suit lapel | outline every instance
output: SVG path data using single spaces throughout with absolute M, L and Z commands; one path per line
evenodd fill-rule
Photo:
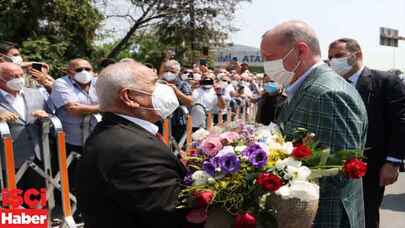
M 0 105 L 4 108 L 11 112 L 16 113 L 18 113 L 7 100 L 1 92 L 0 94 Z
M 323 64 L 312 70 L 312 71 L 307 77 L 300 88 L 299 88 L 285 108 L 284 113 L 283 121 L 288 121 L 291 117 L 294 112 L 294 111 L 300 103 L 303 98 L 303 94 L 313 83 L 313 82 L 317 80 L 317 75 L 319 75 L 320 71 L 327 70 L 324 68 L 328 67 L 324 64 Z
M 19 120 L 20 120 L 25 123 L 26 123 L 25 118 L 20 115 L 21 114 L 16 111 L 18 110 L 15 110 L 13 106 L 9 103 L 2 93 L 0 93 L 0 106 L 9 111 L 18 115 L 19 116 Z
M 370 97 L 372 93 L 373 89 L 373 86 L 371 78 L 371 73 L 369 69 L 365 67 L 363 71 L 360 75 L 356 85 L 356 89 L 357 89 L 363 100 L 366 105 L 367 106 L 370 101 Z
M 138 134 L 142 133 L 143 134 L 147 137 L 158 142 L 169 151 L 171 151 L 166 147 L 168 146 L 161 141 L 154 135 L 144 129 L 136 124 L 126 119 L 116 115 L 112 113 L 104 113 L 103 116 L 103 122 L 109 122 L 117 124 L 119 124 L 129 130 L 134 132 L 134 133 Z M 174 154 L 175 153 L 168 152 L 170 157 L 177 163 L 181 170 L 183 176 L 187 172 L 186 168 L 184 166 Z

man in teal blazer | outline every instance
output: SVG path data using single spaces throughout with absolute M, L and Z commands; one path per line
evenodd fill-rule
M 313 29 L 305 23 L 300 21 L 288 21 L 277 26 L 264 34 L 261 45 L 261 50 L 264 61 L 265 71 L 277 82 L 285 86 L 288 99 L 278 113 L 277 120 L 287 136 L 291 137 L 295 129 L 299 127 L 307 129 L 316 134 L 321 146 L 331 149 L 331 153 L 347 149 L 364 149 L 367 129 L 367 113 L 362 100 L 355 88 L 338 75 L 326 65 L 322 63 L 319 42 Z M 364 206 L 361 179 L 355 180 L 350 180 L 340 175 L 332 177 L 325 177 L 320 180 L 320 199 L 318 212 L 314 224 L 315 228 L 364 228 Z

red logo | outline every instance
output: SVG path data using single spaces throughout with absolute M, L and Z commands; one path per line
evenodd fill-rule
M 0 228 L 48 228 L 48 211 L 40 209 L 2 209 L 0 215 Z
M 10 209 L 0 209 L 0 228 L 48 228 L 48 212 L 45 208 L 47 202 L 46 195 L 46 188 L 41 188 L 40 190 L 34 189 L 29 189 L 24 192 L 20 189 L 11 189 L 13 190 L 3 189 L 2 192 L 2 208 L 8 208 Z M 23 207 L 28 207 L 28 209 L 21 208 Z

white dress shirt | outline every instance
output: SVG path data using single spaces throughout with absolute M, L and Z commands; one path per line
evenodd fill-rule
M 158 133 L 159 127 L 154 124 L 148 121 L 144 120 L 138 118 L 125 115 L 121 114 L 115 114 L 117 115 L 124 118 L 141 127 L 153 135 L 155 135 Z
M 25 102 L 23 96 L 23 92 L 18 92 L 16 96 L 14 96 L 9 93 L 8 92 L 1 89 L 0 90 L 0 91 L 7 101 L 17 112 L 24 121 L 26 118 L 26 109 Z

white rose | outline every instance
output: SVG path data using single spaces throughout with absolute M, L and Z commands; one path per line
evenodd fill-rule
M 286 154 L 289 155 L 291 154 L 294 148 L 293 144 L 291 143 L 293 142 L 287 142 L 282 145 L 282 149 L 281 151 Z
M 279 151 L 287 155 L 291 155 L 292 151 L 293 151 L 294 147 L 292 143 L 293 142 L 283 142 L 279 141 L 282 140 L 277 136 L 272 136 L 270 140 L 269 141 L 269 149 L 275 151 Z
M 311 171 L 308 167 L 304 166 L 299 167 L 291 166 L 287 166 L 287 172 L 289 176 L 293 177 L 293 180 L 305 181 L 307 180 L 311 173 Z
M 281 169 L 283 169 L 289 166 L 297 168 L 301 167 L 302 163 L 302 162 L 297 160 L 292 157 L 289 157 L 282 160 L 278 160 L 276 163 L 276 168 Z
M 210 132 L 202 128 L 200 128 L 200 129 L 193 133 L 192 135 L 192 139 L 195 141 L 201 141 L 208 137 L 210 133 Z
M 208 173 L 202 170 L 195 171 L 192 175 L 193 184 L 194 186 L 205 185 L 209 183 L 209 180 L 211 177 Z

